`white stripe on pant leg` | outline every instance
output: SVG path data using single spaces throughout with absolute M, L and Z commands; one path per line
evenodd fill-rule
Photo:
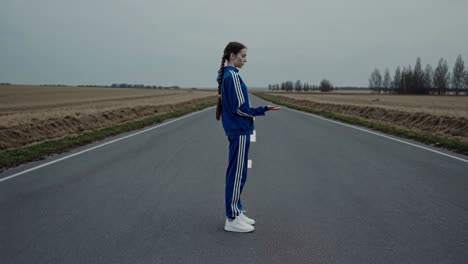
M 241 145 L 240 138 L 239 136 L 238 143 L 238 152 L 237 159 L 236 170 L 234 182 L 232 188 L 231 206 L 231 212 L 234 213 L 234 201 L 235 191 L 235 187 L 237 183 L 237 179 L 239 171 L 240 151 Z
M 240 162 L 239 172 L 235 188 L 235 192 L 234 201 L 233 205 L 236 213 L 236 215 L 240 214 L 240 211 L 238 207 L 238 202 L 240 198 L 240 189 L 243 173 L 244 162 L 245 154 L 244 156 L 245 150 L 245 144 L 246 138 L 245 140 L 245 135 L 241 135 L 240 138 L 241 145 Z
M 233 191 L 232 204 L 233 212 L 236 216 L 237 214 L 237 207 L 236 203 L 237 199 L 237 191 L 240 180 L 242 173 L 242 146 L 243 148 L 242 139 L 243 141 L 242 135 L 239 135 L 239 141 L 238 139 L 239 144 L 238 153 L 237 171 L 235 179 L 235 182 L 233 186 Z
M 245 162 L 246 148 L 246 135 L 243 135 L 243 143 L 242 154 L 242 158 L 240 174 L 238 184 L 238 188 L 237 190 L 238 194 L 236 200 L 237 200 L 235 204 L 237 211 L 238 214 L 242 213 L 241 212 L 239 207 L 238 209 L 238 205 L 240 198 L 241 193 L 241 189 L 243 174 L 244 166 Z
M 233 204 L 234 196 L 234 191 L 237 178 L 239 165 L 239 149 L 240 145 L 239 144 L 238 149 L 237 162 L 236 166 L 236 170 L 235 177 L 232 189 L 231 200 L 231 212 L 234 212 Z
M 243 175 L 241 174 L 243 173 L 238 171 L 241 167 L 241 163 L 242 143 L 242 136 L 239 136 L 238 145 L 238 150 L 236 171 L 235 180 L 233 185 L 231 201 L 231 209 L 233 213 L 237 212 L 235 208 L 238 206 L 235 206 L 236 196 L 237 192 L 236 191 L 238 183 L 239 174 Z
M 240 195 L 241 185 L 243 175 L 244 161 L 245 157 L 246 137 L 245 135 L 240 136 L 242 137 L 241 160 L 240 165 L 239 176 L 237 181 L 235 201 L 234 205 L 236 210 L 236 214 L 240 214 L 240 210 L 238 207 L 238 203 L 240 199 Z

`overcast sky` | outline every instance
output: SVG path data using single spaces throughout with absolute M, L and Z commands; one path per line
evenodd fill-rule
M 202 0 L 0 0 L 0 82 L 24 84 L 51 84 L 56 83 L 74 85 L 86 84 L 139 83 L 149 85 L 178 85 L 182 87 L 217 87 L 215 80 L 224 47 L 231 41 L 240 41 L 248 47 L 247 63 L 240 73 L 249 88 L 290 80 L 318 84 L 322 78 L 327 78 L 336 86 L 368 86 L 368 79 L 375 66 L 382 71 L 388 66 L 393 76 L 396 66 L 414 66 L 417 56 L 421 57 L 423 68 L 428 63 L 435 67 L 441 57 L 446 58 L 451 72 L 456 57 L 459 53 L 468 63 L 468 0 L 395 0 L 391 1 L 371 0 L 240 0 L 234 1 Z

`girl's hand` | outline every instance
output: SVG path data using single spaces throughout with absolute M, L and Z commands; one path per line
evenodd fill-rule
M 277 106 L 267 105 L 268 109 L 271 110 L 281 110 L 281 107 Z

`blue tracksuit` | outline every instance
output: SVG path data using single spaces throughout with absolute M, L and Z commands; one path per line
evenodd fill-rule
M 247 87 L 239 75 L 237 67 L 229 66 L 225 66 L 222 84 L 222 117 L 222 124 L 229 141 L 229 163 L 226 174 L 225 196 L 226 216 L 232 218 L 240 214 L 242 207 L 240 198 L 247 175 L 247 170 L 248 152 L 250 144 L 250 136 L 253 132 L 254 126 L 253 117 L 266 114 L 264 113 L 269 110 L 267 106 L 254 108 L 250 107 L 248 96 Z

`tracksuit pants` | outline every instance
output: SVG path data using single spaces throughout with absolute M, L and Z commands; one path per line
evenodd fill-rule
M 241 213 L 242 205 L 240 197 L 247 177 L 247 168 L 248 154 L 250 143 L 250 135 L 242 135 L 238 136 L 229 136 L 229 162 L 226 174 L 225 195 L 226 216 L 229 218 L 234 218 Z

